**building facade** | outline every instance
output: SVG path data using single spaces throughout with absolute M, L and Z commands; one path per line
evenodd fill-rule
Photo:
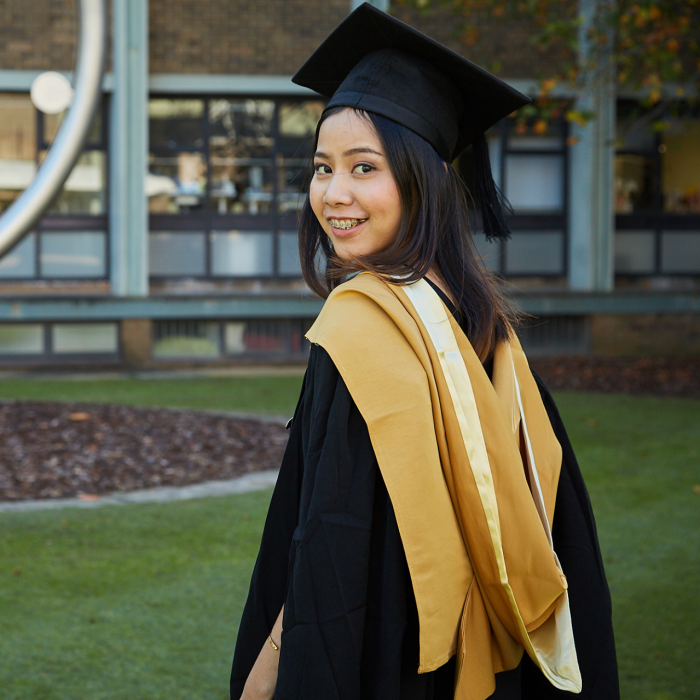
M 110 49 L 100 108 L 82 155 L 60 193 L 37 226 L 0 261 L 0 367 L 71 365 L 165 367 L 175 364 L 303 360 L 307 349 L 304 334 L 321 306 L 302 281 L 294 231 L 315 126 L 324 104 L 318 95 L 290 83 L 293 72 L 356 4 L 347 0 L 114 0 L 110 7 Z M 538 319 L 524 330 L 524 340 L 534 352 L 592 352 L 608 354 L 695 354 L 700 352 L 700 118 L 690 109 L 661 134 L 651 131 L 632 94 L 595 98 L 596 118 L 583 128 L 556 121 L 543 133 L 517 129 L 513 120 L 503 120 L 488 134 L 495 178 L 513 206 L 511 241 L 491 245 L 474 235 L 486 265 L 512 284 L 508 288 L 517 305 Z M 33 106 L 28 93 L 35 76 L 49 69 L 71 74 L 75 58 L 76 12 L 74 0 L 5 0 L 0 13 L 0 214 L 24 190 L 38 169 L 60 125 L 61 116 L 43 114 Z M 534 91 L 535 77 L 552 57 L 532 49 L 527 26 L 495 27 L 483 19 L 481 56 L 499 63 L 499 74 L 524 92 Z M 425 16 L 396 7 L 396 14 L 462 53 L 466 49 L 453 38 L 454 17 L 438 12 Z M 454 165 L 470 180 L 469 154 Z M 562 105 L 591 97 L 561 94 Z

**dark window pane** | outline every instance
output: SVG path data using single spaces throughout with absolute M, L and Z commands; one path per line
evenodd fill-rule
M 279 237 L 279 273 L 282 275 L 290 275 L 301 276 L 301 266 L 299 256 L 297 233 L 281 233 Z
M 46 278 L 95 278 L 104 277 L 106 273 L 106 237 L 104 232 L 92 231 L 81 231 L 79 232 L 42 232 L 40 261 L 41 277 Z
M 509 155 L 506 159 L 506 196 L 516 213 L 553 213 L 563 211 L 564 157 L 559 155 Z
M 273 191 L 271 173 L 273 145 L 272 126 L 274 114 L 274 103 L 269 100 L 230 100 L 219 99 L 211 101 L 209 112 L 210 129 L 211 185 L 212 204 L 217 213 L 268 213 L 272 207 Z
M 149 234 L 149 262 L 150 274 L 154 275 L 193 276 L 201 276 L 205 274 L 205 233 L 158 232 Z
M 511 240 L 507 242 L 506 255 L 506 273 L 520 275 L 564 274 L 563 259 L 564 236 L 562 232 L 556 231 L 545 231 L 541 232 L 527 231 L 514 232 Z
M 192 147 L 202 148 L 204 144 L 203 126 L 204 106 L 203 100 L 193 99 L 151 99 L 149 103 L 149 141 L 151 149 L 172 149 Z
M 662 273 L 690 274 L 700 274 L 700 231 L 685 231 L 681 232 L 663 232 L 662 237 Z
M 655 234 L 651 231 L 639 231 L 616 231 L 614 240 L 615 248 L 615 272 L 619 274 L 649 274 L 654 272 L 655 254 Z
M 203 209 L 206 189 L 206 166 L 203 154 L 199 152 L 181 152 L 168 155 L 150 153 L 149 162 L 149 172 L 146 179 L 146 189 L 149 205 L 149 213 L 186 213 Z

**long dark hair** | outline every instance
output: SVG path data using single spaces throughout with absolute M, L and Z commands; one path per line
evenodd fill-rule
M 467 189 L 460 177 L 423 138 L 392 120 L 371 112 L 353 110 L 371 124 L 380 140 L 399 193 L 402 211 L 400 230 L 394 241 L 382 251 L 345 261 L 335 255 L 329 240 L 313 211 L 307 196 L 299 216 L 299 249 L 304 279 L 313 292 L 324 298 L 352 272 L 368 271 L 392 283 L 399 283 L 393 276 L 402 276 L 401 283 L 422 279 L 432 267 L 449 290 L 466 333 L 482 362 L 491 356 L 499 342 L 508 338 L 518 316 L 499 292 L 495 278 L 481 263 L 474 248 L 469 222 Z M 326 111 L 317 125 L 313 153 L 316 149 L 321 126 L 325 119 L 347 108 L 337 107 Z M 313 173 L 313 161 L 305 186 L 306 193 Z M 319 269 L 319 262 L 325 262 L 325 269 Z

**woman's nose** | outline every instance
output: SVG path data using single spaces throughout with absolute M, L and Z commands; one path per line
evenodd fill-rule
M 348 177 L 349 173 L 336 173 L 331 178 L 322 201 L 329 206 L 344 205 L 352 204 L 354 198 L 348 184 Z

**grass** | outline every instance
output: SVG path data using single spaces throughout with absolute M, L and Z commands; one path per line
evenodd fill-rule
M 235 635 L 270 493 L 263 493 L 159 505 L 142 505 L 28 513 L 0 513 L 0 695 L 6 700 L 159 699 L 224 700 Z M 613 598 L 623 700 L 700 700 L 700 673 L 694 651 L 700 635 L 700 611 L 696 592 L 700 575 L 700 451 L 700 401 L 577 394 L 556 395 L 591 492 Z M 288 388 L 274 389 L 281 378 L 167 381 L 160 396 L 150 388 L 156 380 L 111 380 L 80 382 L 36 381 L 52 391 L 27 396 L 29 382 L 15 385 L 11 397 L 116 401 L 128 383 L 136 388 L 128 404 L 213 407 L 206 403 L 207 391 L 196 385 L 230 383 L 219 391 L 218 408 L 290 413 L 301 378 L 295 377 Z M 259 392 L 266 385 L 277 404 L 263 404 Z M 8 397 L 7 382 L 0 382 L 0 396 Z M 178 384 L 163 402 L 166 384 Z
M 260 536 L 260 529 L 269 499 L 269 491 L 245 495 L 166 504 L 28 513 L 1 513 L 0 563 L 0 684 L 3 700 L 116 700 L 228 699 L 228 677 L 237 629 Z
M 302 381 L 302 376 L 218 377 L 153 379 L 128 378 L 72 380 L 68 379 L 0 379 L 0 399 L 6 399 L 101 403 L 111 403 L 134 406 L 185 408 L 200 410 L 240 411 L 278 415 L 291 415 L 295 407 Z

